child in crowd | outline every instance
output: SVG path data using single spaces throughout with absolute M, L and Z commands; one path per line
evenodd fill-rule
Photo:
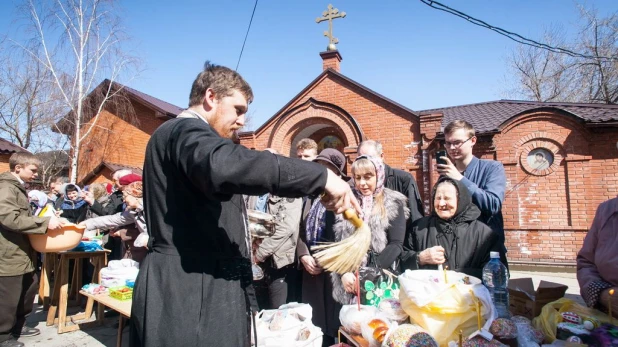
M 79 186 L 72 184 L 68 184 L 63 188 L 64 200 L 60 206 L 60 208 L 62 211 L 61 217 L 66 218 L 69 222 L 74 223 L 79 223 L 85 220 L 87 212 L 89 208 L 89 204 L 83 199 L 84 195 Z

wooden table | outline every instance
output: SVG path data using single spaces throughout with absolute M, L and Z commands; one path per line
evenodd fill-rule
M 117 347 L 122 346 L 122 334 L 124 326 L 124 318 L 130 318 L 131 314 L 131 310 L 132 300 L 120 300 L 110 297 L 109 294 L 90 294 L 82 290 L 80 293 L 88 298 L 89 302 L 91 300 L 95 301 L 99 304 L 96 317 L 97 324 L 102 324 L 104 319 L 103 308 L 107 307 L 120 313 L 118 325 L 117 340 Z
M 352 334 L 346 331 L 342 328 L 340 328 L 339 331 L 339 342 L 345 342 L 353 346 L 358 347 L 369 347 L 369 342 L 366 340 L 360 335 L 358 335 Z
M 48 326 L 58 323 L 58 334 L 81 329 L 76 321 L 87 319 L 91 316 L 94 302 L 90 297 L 87 302 L 85 313 L 78 314 L 67 317 L 67 309 L 69 297 L 72 295 L 77 299 L 82 282 L 82 259 L 89 259 L 94 266 L 92 282 L 99 283 L 99 274 L 101 269 L 106 266 L 108 250 L 101 250 L 103 251 L 81 252 L 68 251 L 56 253 L 49 253 L 45 254 L 46 260 L 60 257 L 54 272 L 54 286 L 51 298 L 46 322 Z M 74 268 L 71 288 L 69 291 L 69 262 L 74 261 Z M 46 271 L 42 280 L 43 283 L 49 285 L 49 273 Z M 67 326 L 67 321 L 68 321 L 76 324 Z

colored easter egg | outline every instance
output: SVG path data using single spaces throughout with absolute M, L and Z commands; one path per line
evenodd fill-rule
M 581 318 L 578 314 L 571 312 L 563 312 L 561 315 L 563 319 L 564 323 L 565 322 L 576 324 L 581 324 Z

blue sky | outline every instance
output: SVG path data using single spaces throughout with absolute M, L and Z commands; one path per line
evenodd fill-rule
M 334 6 L 348 15 L 334 22 L 334 32 L 340 43 L 338 47 L 343 59 L 340 72 L 360 83 L 414 110 L 495 100 L 503 97 L 507 68 L 505 59 L 516 43 L 489 30 L 475 26 L 457 17 L 431 8 L 417 0 L 382 1 L 352 0 L 331 0 Z M 182 107 L 186 106 L 191 84 L 206 59 L 232 68 L 236 65 L 253 6 L 254 0 L 212 1 L 178 0 L 174 1 L 148 0 L 115 1 L 131 40 L 129 46 L 144 62 L 144 71 L 129 86 Z M 322 64 L 319 52 L 325 50 L 328 38 L 321 36 L 328 23 L 315 24 L 315 20 L 326 8 L 330 1 L 303 0 L 260 0 L 258 5 L 239 69 L 254 90 L 255 100 L 250 108 L 251 128 L 256 128 L 273 115 L 321 72 Z M 577 3 L 569 0 L 441 0 L 445 4 L 492 24 L 534 39 L 541 39 L 543 28 L 552 25 L 563 26 L 572 36 L 578 19 Z M 0 34 L 19 35 L 11 21 L 16 17 L 13 0 L 0 1 Z M 618 11 L 618 4 L 615 0 L 579 1 L 586 6 L 593 5 L 603 14 Z

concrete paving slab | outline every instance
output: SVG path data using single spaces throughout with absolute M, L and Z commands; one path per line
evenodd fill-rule
M 27 319 L 27 325 L 41 330 L 41 334 L 37 336 L 20 338 L 19 341 L 23 342 L 27 347 L 68 347 L 97 346 L 116 347 L 117 331 L 116 324 L 119 318 L 115 317 L 106 318 L 102 326 L 85 328 L 82 330 L 60 334 L 57 333 L 57 326 L 46 326 L 47 311 L 43 311 L 42 305 L 36 304 L 33 312 Z M 123 346 L 129 347 L 129 330 L 127 326 L 123 332 Z M 69 314 L 84 312 L 75 307 L 69 309 Z M 93 315 L 88 321 L 94 320 L 95 316 Z

